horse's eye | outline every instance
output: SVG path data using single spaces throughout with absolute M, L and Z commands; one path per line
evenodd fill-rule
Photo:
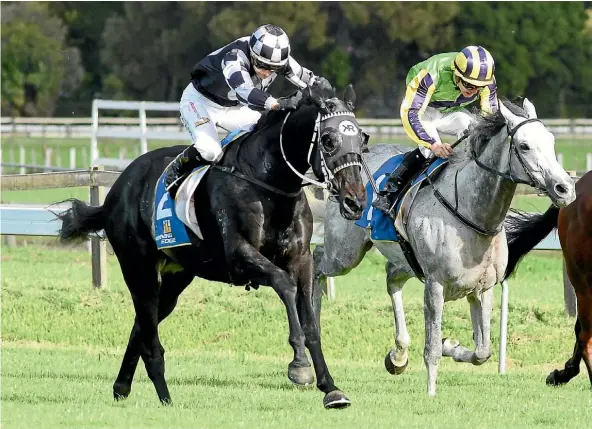
M 528 151 L 530 150 L 530 146 L 529 145 L 525 143 L 521 143 L 519 146 L 522 151 Z
M 341 143 L 341 136 L 334 130 L 328 131 L 330 132 L 324 133 L 321 137 L 321 147 L 324 152 L 330 154 L 337 150 Z
M 323 148 L 326 152 L 330 152 L 335 149 L 336 144 L 331 134 L 332 133 L 329 133 L 322 136 L 321 141 Z

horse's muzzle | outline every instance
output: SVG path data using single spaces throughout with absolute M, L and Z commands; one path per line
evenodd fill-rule
M 546 189 L 549 197 L 552 201 L 555 206 L 560 207 L 565 207 L 576 199 L 575 186 L 574 182 L 569 176 L 567 180 L 553 181 L 551 183 L 547 183 Z
M 340 210 L 343 217 L 348 220 L 357 220 L 361 218 L 363 211 L 365 207 L 365 197 L 362 201 L 361 199 L 348 195 L 343 198 L 340 206 Z

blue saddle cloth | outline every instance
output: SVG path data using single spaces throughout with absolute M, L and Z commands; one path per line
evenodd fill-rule
M 377 197 L 374 192 L 372 185 L 368 182 L 366 186 L 368 201 L 361 218 L 355 222 L 359 227 L 371 229 L 371 236 L 372 240 L 383 241 L 398 241 L 398 235 L 393 220 L 385 213 L 372 207 L 372 203 Z M 372 175 L 380 191 L 385 189 L 388 177 L 402 161 L 404 154 L 401 154 L 391 157 Z M 448 162 L 446 159 L 438 158 L 427 168 L 427 173 L 430 174 L 439 166 Z M 415 184 L 424 180 L 426 176 L 426 172 L 424 172 L 412 182 Z M 395 208 L 396 214 L 400 209 L 402 200 L 400 200 Z
M 158 249 L 162 249 L 188 245 L 191 244 L 186 225 L 179 219 L 175 212 L 174 205 L 174 201 L 166 190 L 164 181 L 165 177 L 164 171 L 158 180 L 155 191 L 155 211 L 153 217 L 153 225 L 155 241 Z M 240 137 L 252 131 L 254 126 L 247 130 L 237 130 L 228 134 L 221 142 L 221 147 L 224 149 L 232 142 L 236 140 Z M 198 166 L 193 171 L 202 169 L 206 166 Z

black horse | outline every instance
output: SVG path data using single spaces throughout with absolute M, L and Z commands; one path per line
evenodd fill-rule
M 161 402 L 170 403 L 171 399 L 165 378 L 164 350 L 159 339 L 158 324 L 172 312 L 179 296 L 195 277 L 237 285 L 272 286 L 286 306 L 289 325 L 289 342 L 294 350 L 294 358 L 288 369 L 288 377 L 297 384 L 312 384 L 313 376 L 304 346 L 308 347 L 314 366 L 318 388 L 325 393 L 324 404 L 326 408 L 341 408 L 350 405 L 349 400 L 335 385 L 326 365 L 321 346 L 319 325 L 313 310 L 313 260 L 310 249 L 313 219 L 302 188 L 305 173 L 310 166 L 316 177 L 325 184 L 341 205 L 343 217 L 354 220 L 360 217 L 367 200 L 360 169 L 361 149 L 365 139 L 352 112 L 355 95 L 350 85 L 340 101 L 326 79 L 320 77 L 311 87 L 297 94 L 298 108 L 292 112 L 276 111 L 263 115 L 253 132 L 229 146 L 220 164 L 207 172 L 194 196 L 197 217 L 204 239 L 200 240 L 188 229 L 193 245 L 162 250 L 157 249 L 152 231 L 155 185 L 166 166 L 185 146 L 162 148 L 147 153 L 134 160 L 120 175 L 100 207 L 92 207 L 72 198 L 72 208 L 58 215 L 63 222 L 60 236 L 63 241 L 85 239 L 90 234 L 104 229 L 116 255 L 134 303 L 136 318 L 118 376 L 113 387 L 115 399 L 126 398 L 130 392 L 133 377 L 140 355 Z

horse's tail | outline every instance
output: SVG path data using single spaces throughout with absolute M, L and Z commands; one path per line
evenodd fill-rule
M 80 200 L 72 198 L 65 201 L 71 202 L 73 206 L 66 211 L 55 215 L 62 221 L 62 226 L 59 232 L 59 237 L 62 242 L 71 242 L 82 241 L 88 238 L 91 233 L 95 233 L 104 229 L 105 221 L 103 210 L 103 206 L 90 206 Z
M 514 271 L 521 259 L 525 255 L 531 250 L 555 228 L 557 227 L 559 208 L 552 206 L 544 213 L 528 213 L 512 209 L 513 214 L 509 216 L 505 219 L 504 224 L 508 245 L 508 262 L 504 278 L 508 278 Z

